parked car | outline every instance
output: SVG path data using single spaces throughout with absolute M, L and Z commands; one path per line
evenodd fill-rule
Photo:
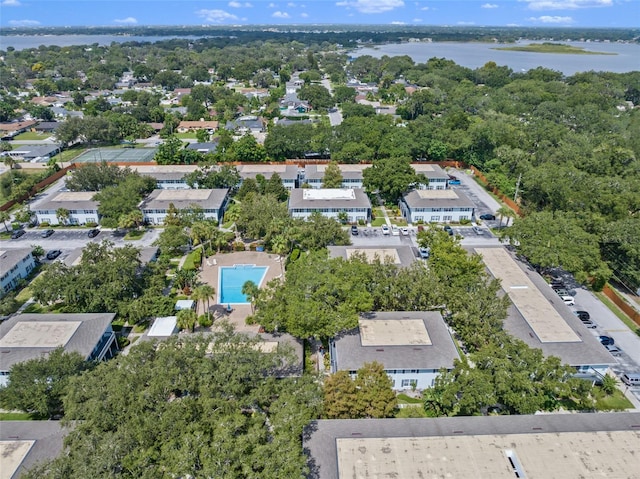
M 93 238 L 97 236 L 100 232 L 100 230 L 98 229 L 92 229 L 88 231 L 88 236 L 89 238 Z
M 356 225 L 352 225 L 351 228 L 351 234 L 355 236 L 357 236 L 359 233 L 358 227 Z
M 566 306 L 574 306 L 575 304 L 574 298 L 570 296 L 561 296 L 561 298 Z
M 449 179 L 448 183 L 450 184 L 448 185 L 460 185 L 461 183 L 461 182 L 456 176 L 452 175 L 448 175 Z
M 61 252 L 60 250 L 50 250 L 46 255 L 46 259 L 51 260 L 53 260 L 60 256 Z
M 615 343 L 614 338 L 607 336 L 599 336 L 599 339 L 602 345 L 603 344 L 605 346 L 614 345 Z
M 569 291 L 563 288 L 554 288 L 554 291 L 560 296 L 570 296 Z
M 479 218 L 482 220 L 494 220 L 496 219 L 495 215 L 491 214 L 484 214 L 479 216 Z
M 402 235 L 407 236 L 409 235 L 409 229 L 407 227 L 403 227 L 399 229 L 401 230 Z
M 382 234 L 384 235 L 388 235 L 390 234 L 390 230 L 389 226 L 385 225 L 382 225 L 381 230 L 382 228 Z
M 392 236 L 399 236 L 400 234 L 400 229 L 398 227 L 394 226 L 392 226 L 391 232 Z
M 605 346 L 611 355 L 612 354 L 614 356 L 620 356 L 622 355 L 622 351 L 617 347 L 614 345 L 607 345 Z
M 633 387 L 640 386 L 640 373 L 625 373 L 620 376 L 620 379 L 627 385 Z
M 11 239 L 17 239 L 24 235 L 25 233 L 25 231 L 21 229 L 14 231 L 11 235 Z
M 589 320 L 584 320 L 582 322 L 584 326 L 590 329 L 594 329 L 598 327 L 597 326 L 593 321 Z
M 475 226 L 472 228 L 474 232 L 478 235 L 482 235 L 484 234 L 484 230 L 481 227 Z
M 581 319 L 586 319 L 586 320 L 590 319 L 590 314 L 586 311 L 574 311 L 574 314 L 580 318 Z
M 446 231 L 449 235 L 453 235 L 454 233 L 453 228 L 449 225 L 445 225 L 444 227 L 444 231 Z
M 47 238 L 54 234 L 54 230 L 52 229 L 47 229 L 41 233 L 41 237 L 43 238 Z
M 423 259 L 425 259 L 429 258 L 430 254 L 430 249 L 428 248 L 424 248 L 420 247 L 419 250 L 420 257 Z

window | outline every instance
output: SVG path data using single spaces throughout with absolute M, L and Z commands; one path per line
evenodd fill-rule
M 413 387 L 417 386 L 417 379 L 403 379 L 402 382 L 401 387 L 404 388 Z
M 431 221 L 440 221 L 440 216 L 438 215 L 436 216 L 431 216 L 430 222 Z

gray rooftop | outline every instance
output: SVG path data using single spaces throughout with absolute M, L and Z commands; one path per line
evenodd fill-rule
M 407 267 L 414 263 L 419 257 L 417 249 L 409 246 L 388 246 L 382 247 L 356 246 L 328 246 L 330 258 L 341 257 L 346 260 L 355 254 L 363 254 L 369 263 L 377 256 L 382 263 L 389 261 L 400 266 Z
M 31 158 L 40 157 L 51 156 L 59 151 L 60 147 L 57 145 L 19 145 L 10 152 L 12 156 L 21 156 Z
M 43 356 L 62 345 L 67 352 L 79 352 L 84 358 L 88 358 L 115 316 L 115 313 L 86 313 L 84 314 L 25 314 L 15 315 L 0 325 L 0 371 L 8 371 L 14 364 Z
M 0 429 L 0 454 L 2 469 L 0 473 L 1 478 L 16 479 L 38 463 L 54 458 L 59 455 L 63 448 L 63 438 L 65 434 L 59 421 L 2 421 Z
M 193 189 L 171 190 L 156 189 L 143 201 L 140 207 L 143 210 L 167 210 L 172 203 L 177 209 L 186 209 L 195 204 L 204 209 L 221 209 L 230 189 Z
M 404 311 L 400 312 L 379 312 L 362 315 L 361 324 L 372 330 L 363 341 L 360 327 L 342 334 L 335 338 L 335 361 L 338 370 L 358 370 L 364 363 L 376 361 L 384 365 L 385 369 L 429 369 L 452 368 L 454 360 L 459 358 L 457 350 L 441 315 L 437 312 L 419 311 Z M 415 331 L 414 327 L 409 328 L 409 323 L 416 322 L 410 320 L 421 320 L 423 334 L 403 337 L 403 331 Z M 390 334 L 376 334 L 376 329 L 379 329 L 378 333 L 393 329 L 396 322 L 394 341 L 384 339 Z M 378 328 L 369 328 L 376 322 L 384 323 Z M 362 342 L 373 345 L 366 347 Z
M 463 193 L 458 190 L 448 189 L 446 190 L 413 190 L 403 195 L 403 201 L 411 208 L 436 208 L 461 207 L 474 208 L 474 203 Z
M 568 414 L 462 417 L 420 419 L 314 420 L 303 433 L 303 447 L 308 456 L 311 472 L 308 477 L 315 479 L 347 479 L 365 477 L 377 478 L 388 477 L 406 478 L 423 477 L 441 477 L 512 478 L 516 476 L 506 454 L 513 452 L 527 479 L 570 479 L 604 477 L 635 478 L 640 468 L 640 457 L 637 446 L 640 442 L 640 413 L 592 413 L 588 414 Z
M 130 167 L 133 171 L 137 171 L 141 176 L 148 176 L 158 180 L 182 180 L 186 175 L 195 171 L 198 169 L 197 165 L 131 165 Z
M 139 248 L 140 252 L 140 262 L 143 266 L 156 259 L 158 254 L 159 248 L 151 246 L 152 247 L 145 247 Z M 68 266 L 74 266 L 80 263 L 82 258 L 82 255 L 84 248 L 76 248 L 66 257 L 64 259 L 64 263 Z
M 215 152 L 218 147 L 218 142 L 206 142 L 202 143 L 191 143 L 185 148 L 189 150 L 194 150 L 203 152 Z
M 530 324 L 516 307 L 512 303 L 509 308 L 507 318 L 504 322 L 504 329 L 513 336 L 523 341 L 531 347 L 541 349 L 545 356 L 555 356 L 560 358 L 562 362 L 574 366 L 603 366 L 615 364 L 615 360 L 602 346 L 596 337 L 592 334 L 560 299 L 541 276 L 530 266 L 518 260 L 513 254 L 509 252 L 509 256 L 517 267 L 522 271 L 538 290 L 542 298 L 549 303 L 579 339 L 579 341 L 542 342 L 539 338 Z
M 250 165 L 244 165 L 236 166 L 242 179 L 253 178 L 254 180 L 259 173 L 267 179 L 271 178 L 274 173 L 278 174 L 282 180 L 296 180 L 298 177 L 298 169 L 296 165 L 281 165 L 266 164 L 262 165 L 258 164 L 254 164 Z
M 98 192 L 81 192 L 61 191 L 53 197 L 39 204 L 35 207 L 36 211 L 47 211 L 56 210 L 60 208 L 66 209 L 70 211 L 75 210 L 97 210 L 99 203 L 91 198 Z
M 8 272 L 14 267 L 18 264 L 26 257 L 31 254 L 32 248 L 20 248 L 16 249 L 0 249 L 0 276 L 2 276 Z
M 320 209 L 321 208 L 371 208 L 371 204 L 369 199 L 365 192 L 361 189 L 318 189 L 314 190 L 310 189 L 297 188 L 290 191 L 289 205 L 289 209 L 306 208 Z
M 424 174 L 428 178 L 438 178 L 447 179 L 448 175 L 444 171 L 439 165 L 426 163 L 415 163 L 411 165 L 416 172 Z M 338 164 L 344 179 L 354 179 L 363 180 L 363 170 L 371 167 L 371 164 Z M 323 179 L 327 164 L 309 164 L 305 166 L 305 179 Z

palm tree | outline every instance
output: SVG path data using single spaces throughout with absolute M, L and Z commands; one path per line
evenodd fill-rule
M 214 288 L 207 284 L 202 284 L 194 288 L 191 296 L 196 302 L 200 301 L 204 310 L 208 317 L 210 314 L 209 308 L 211 299 L 214 298 L 216 293 Z
M 11 169 L 13 169 L 17 162 L 16 161 L 14 158 L 8 155 L 4 157 L 4 164 Z
M 253 315 L 255 311 L 255 303 L 259 293 L 259 288 L 254 282 L 249 280 L 244 283 L 241 290 L 242 294 L 246 296 L 249 300 L 251 305 L 252 313 Z
M 4 225 L 6 231 L 9 231 L 9 229 L 6 222 L 9 220 L 10 220 L 10 216 L 8 212 L 6 211 L 0 211 L 0 221 L 2 221 Z
M 191 309 L 186 309 L 178 311 L 177 316 L 177 325 L 180 330 L 185 330 L 183 329 L 191 330 L 191 332 L 194 332 L 197 320 L 197 316 L 196 312 Z
M 70 214 L 69 210 L 68 210 L 64 208 L 58 208 L 56 211 L 56 216 L 60 224 L 65 225 L 67 221 L 69 218 Z
M 506 226 L 508 226 L 509 220 L 509 218 L 511 218 L 515 217 L 515 212 L 509 207 L 502 205 L 496 212 L 500 219 L 500 226 L 502 226 L 502 223 L 503 217 L 507 217 L 507 222 Z
M 284 266 L 283 264 L 285 259 L 284 256 L 289 250 L 289 242 L 285 236 L 280 234 L 273 238 L 271 244 L 271 248 L 273 252 L 281 256 L 280 264 L 282 270 L 282 274 L 284 277 Z
M 197 271 L 189 269 L 181 269 L 176 272 L 174 279 L 176 286 L 184 291 L 191 288 L 195 282 L 197 275 Z

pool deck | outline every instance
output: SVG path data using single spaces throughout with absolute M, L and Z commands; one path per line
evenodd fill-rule
M 245 251 L 245 252 L 224 253 L 213 255 L 203 260 L 200 279 L 216 289 L 216 302 L 219 296 L 219 267 L 231 267 L 236 264 L 249 264 L 268 267 L 262 285 L 276 278 L 281 277 L 283 270 L 277 255 L 264 252 Z M 258 333 L 259 325 L 247 325 L 244 320 L 252 313 L 250 304 L 242 305 L 235 304 L 231 313 L 227 313 L 225 304 L 214 303 L 211 308 L 215 322 L 225 320 L 232 324 L 236 331 Z

